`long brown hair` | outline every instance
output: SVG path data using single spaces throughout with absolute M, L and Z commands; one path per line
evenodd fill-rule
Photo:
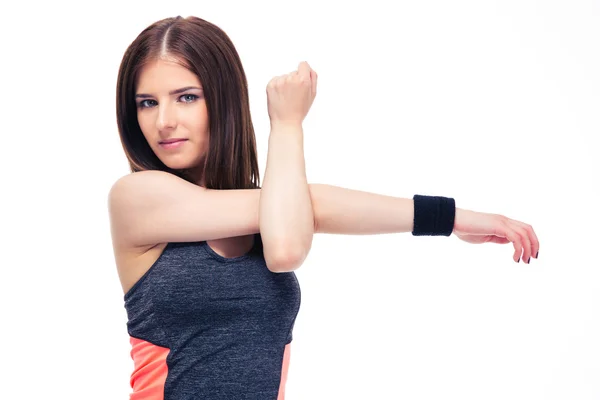
M 238 54 L 230 38 L 217 26 L 198 17 L 183 18 L 179 16 L 158 21 L 145 28 L 129 46 L 122 59 L 118 74 L 116 101 L 117 122 L 121 141 L 132 172 L 147 170 L 164 170 L 192 182 L 190 171 L 171 169 L 161 162 L 149 146 L 138 124 L 135 97 L 136 86 L 141 68 L 150 61 L 166 56 L 174 58 L 198 77 L 202 85 L 209 118 L 209 145 L 203 168 L 203 178 L 206 189 L 251 189 L 260 187 L 255 134 L 250 113 L 247 80 Z

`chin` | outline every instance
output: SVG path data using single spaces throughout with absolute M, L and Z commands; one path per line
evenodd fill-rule
M 184 157 L 167 157 L 161 160 L 165 165 L 171 169 L 176 170 L 186 170 L 195 169 L 199 167 L 203 161 L 203 157 L 199 160 L 197 159 L 192 159 Z
M 170 161 L 172 162 L 163 162 L 167 167 L 173 170 L 187 170 L 193 168 L 194 164 L 193 163 L 179 162 L 174 162 Z

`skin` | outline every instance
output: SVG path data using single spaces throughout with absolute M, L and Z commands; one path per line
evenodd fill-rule
M 315 221 L 312 201 L 305 170 L 303 121 L 311 107 L 316 95 L 317 75 L 305 61 L 298 65 L 298 70 L 272 79 L 267 86 L 267 100 L 271 129 L 269 138 L 266 170 L 260 194 L 259 215 L 259 229 L 265 250 L 265 258 L 267 265 L 278 264 L 271 249 L 283 249 L 284 255 L 274 255 L 283 258 L 284 269 L 297 268 L 303 263 L 311 248 Z
M 209 138 L 209 118 L 201 83 L 196 75 L 173 60 L 167 58 L 157 60 L 145 66 L 140 73 L 136 94 L 137 116 L 140 127 L 152 150 L 163 163 L 173 169 L 198 169 L 207 153 Z M 174 138 L 183 138 L 187 139 L 182 146 L 175 149 L 166 149 L 159 142 Z M 171 94 L 169 92 L 184 88 L 190 88 L 179 93 Z M 197 171 L 197 183 L 202 185 L 200 173 Z

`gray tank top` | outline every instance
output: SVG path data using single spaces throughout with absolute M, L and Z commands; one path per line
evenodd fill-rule
M 145 274 L 124 296 L 128 319 L 127 328 L 131 339 L 145 345 L 133 348 L 132 357 L 145 365 L 136 365 L 136 373 L 143 376 L 147 387 L 149 379 L 164 380 L 164 399 L 174 400 L 187 399 L 276 399 L 278 394 L 285 346 L 292 341 L 292 331 L 300 305 L 300 289 L 295 273 L 274 273 L 268 270 L 264 259 L 260 234 L 255 234 L 253 248 L 244 255 L 234 258 L 224 258 L 212 250 L 205 241 L 188 243 L 169 243 L 161 255 Z M 165 355 L 161 376 L 160 369 L 159 353 L 162 349 Z

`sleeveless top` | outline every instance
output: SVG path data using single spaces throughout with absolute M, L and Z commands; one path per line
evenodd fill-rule
M 134 362 L 134 369 L 130 381 L 133 391 L 130 395 L 130 400 L 149 399 L 173 400 L 194 399 L 278 399 L 285 346 L 291 342 L 294 323 L 300 307 L 300 288 L 294 272 L 274 273 L 268 270 L 263 255 L 260 234 L 255 234 L 253 247 L 247 254 L 233 258 L 225 258 L 215 252 L 205 241 L 185 243 L 169 243 L 157 260 L 123 297 L 128 318 L 127 327 L 132 347 L 131 356 Z

